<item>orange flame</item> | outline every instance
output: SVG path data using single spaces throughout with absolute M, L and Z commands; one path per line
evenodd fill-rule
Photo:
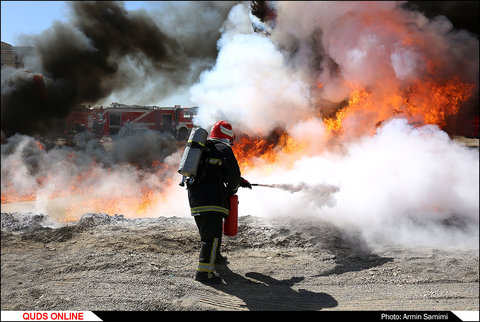
M 240 168 L 242 169 L 253 165 L 253 157 L 259 158 L 268 162 L 273 162 L 275 158 L 275 154 L 273 153 L 274 143 L 268 142 L 267 140 L 260 138 L 254 138 L 247 136 L 243 136 L 235 141 L 235 145 L 231 146 L 239 164 Z
M 296 141 L 285 131 L 276 131 L 272 137 L 266 139 L 250 137 L 245 135 L 239 138 L 232 147 L 240 167 L 242 170 L 253 167 L 260 161 L 263 163 L 272 164 L 281 161 L 281 154 L 291 154 L 301 152 L 304 148 L 304 144 Z
M 458 76 L 446 81 L 436 82 L 430 79 L 421 81 L 417 80 L 403 90 L 398 90 L 385 88 L 380 84 L 374 93 L 358 86 L 354 88 L 345 107 L 338 110 L 334 117 L 328 117 L 323 120 L 329 131 L 334 134 L 341 134 L 347 121 L 352 120 L 349 125 L 355 128 L 361 134 L 369 134 L 374 133 L 376 127 L 384 121 L 394 116 L 399 115 L 405 117 L 414 125 L 420 125 L 435 124 L 442 128 L 446 125 L 446 118 L 457 113 L 462 105 L 466 102 L 473 93 L 474 84 L 459 81 Z
M 154 211 L 158 203 L 166 201 L 165 188 L 173 184 L 172 178 L 166 177 L 165 173 L 174 172 L 172 168 L 156 160 L 149 170 L 139 171 L 127 163 L 122 171 L 126 171 L 133 176 L 137 176 L 135 187 L 127 186 L 116 187 L 117 191 L 113 192 L 106 189 L 100 192 L 96 185 L 106 180 L 104 171 L 99 171 L 98 163 L 92 162 L 89 168 L 79 174 L 72 177 L 66 185 L 59 182 L 57 178 L 52 174 L 37 177 L 35 181 L 37 185 L 22 193 L 15 189 L 12 184 L 4 183 L 1 193 L 1 205 L 16 203 L 36 201 L 45 198 L 42 193 L 47 194 L 48 201 L 67 198 L 66 205 L 62 204 L 64 208 L 61 218 L 56 218 L 62 222 L 67 222 L 78 220 L 81 215 L 89 212 L 115 214 L 123 214 L 129 217 L 135 217 L 150 214 Z M 142 177 L 150 174 L 149 179 Z M 107 169 L 107 173 L 111 172 L 111 169 Z M 69 157 L 74 157 L 73 152 Z
M 357 137 L 363 135 L 373 135 L 378 127 L 385 121 L 396 116 L 405 117 L 413 126 L 437 125 L 441 128 L 445 126 L 447 117 L 458 113 L 461 106 L 472 96 L 475 85 L 460 81 L 457 76 L 450 79 L 437 82 L 432 79 L 417 80 L 402 89 L 392 84 L 378 82 L 374 91 L 351 84 L 352 90 L 348 100 L 338 109 L 333 117 L 324 117 L 323 121 L 329 134 L 337 136 L 344 135 L 353 135 Z M 294 140 L 285 130 L 277 130 L 273 137 L 266 138 L 243 136 L 237 140 L 233 148 L 241 169 L 257 166 L 260 160 L 264 164 L 273 164 L 278 162 L 287 154 L 293 154 L 304 150 L 305 144 Z M 321 89 L 323 84 L 318 83 L 316 88 Z

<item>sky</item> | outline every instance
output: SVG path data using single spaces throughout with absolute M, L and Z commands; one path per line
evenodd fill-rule
M 1 1 L 1 40 L 15 46 L 26 45 L 20 42 L 19 36 L 22 34 L 33 35 L 39 34 L 50 27 L 54 21 L 60 21 L 67 22 L 69 14 L 68 7 L 65 1 Z M 134 10 L 140 8 L 147 8 L 150 4 L 146 1 L 125 1 L 125 6 L 127 10 Z

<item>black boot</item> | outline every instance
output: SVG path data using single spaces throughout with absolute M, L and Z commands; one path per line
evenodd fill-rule
M 227 257 L 222 255 L 219 252 L 216 256 L 215 260 L 215 264 L 228 264 L 229 262 L 227 261 Z
M 197 271 L 195 276 L 195 280 L 198 281 L 202 283 L 211 284 L 220 284 L 222 283 L 222 279 L 214 273 L 205 272 Z

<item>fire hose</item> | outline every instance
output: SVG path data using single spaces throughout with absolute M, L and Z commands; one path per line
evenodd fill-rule
M 285 190 L 292 192 L 295 192 L 300 190 L 306 186 L 305 184 L 293 185 L 295 184 L 267 184 L 253 183 L 255 184 L 251 184 L 251 186 L 255 186 L 273 188 Z
M 254 183 L 250 185 L 252 186 L 256 186 L 265 187 L 276 188 L 275 185 L 269 184 L 264 184 Z

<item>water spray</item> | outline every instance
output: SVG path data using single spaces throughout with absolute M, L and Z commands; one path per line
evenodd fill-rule
M 265 184 L 255 183 L 250 185 L 253 186 L 266 187 L 271 188 L 280 189 L 291 192 L 292 193 L 302 191 L 308 191 L 317 190 L 320 188 L 325 191 L 325 187 L 328 192 L 336 192 L 339 190 L 338 187 L 333 186 L 321 185 L 311 186 L 307 184 L 302 182 L 303 183 L 295 184 Z

